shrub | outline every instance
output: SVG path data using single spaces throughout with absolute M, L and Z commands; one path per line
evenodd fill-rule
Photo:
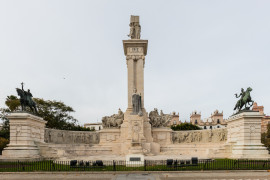
M 270 154 L 270 124 L 268 124 L 267 127 L 267 132 L 266 133 L 262 133 L 261 135 L 261 139 L 262 145 L 263 143 L 266 148 L 267 146 L 267 150 L 269 151 Z
M 177 131 L 193 130 L 201 130 L 201 128 L 199 126 L 191 124 L 192 123 L 183 123 L 176 125 L 172 125 L 171 128 L 172 130 Z
M 4 138 L 1 138 L 0 136 L 0 154 L 2 154 L 2 151 L 6 146 L 9 142 L 9 140 Z

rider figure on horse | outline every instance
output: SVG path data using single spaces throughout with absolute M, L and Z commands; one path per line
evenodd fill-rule
M 252 90 L 252 88 L 248 87 L 246 91 L 245 92 L 243 88 L 241 88 L 241 92 L 238 97 L 237 93 L 236 95 L 235 93 L 236 98 L 237 98 L 241 97 L 240 98 L 237 102 L 235 106 L 234 110 L 238 110 L 238 112 L 241 111 L 244 106 L 245 106 L 245 110 L 249 110 L 253 104 L 254 101 L 251 98 L 250 93 Z M 248 103 L 252 103 L 251 105 Z M 248 105 L 250 106 L 247 106 Z
M 23 91 L 26 98 L 30 103 L 32 100 L 33 95 L 31 93 L 29 88 L 26 92 L 23 87 L 23 82 L 22 84 L 22 91 Z
M 33 100 L 32 98 L 33 96 L 29 88 L 26 92 L 23 87 L 24 83 L 21 83 L 22 87 L 22 89 L 20 89 L 16 88 L 17 92 L 20 97 L 20 102 L 22 107 L 22 111 L 24 111 L 26 106 L 30 107 L 30 108 L 33 112 L 37 113 L 36 104 Z

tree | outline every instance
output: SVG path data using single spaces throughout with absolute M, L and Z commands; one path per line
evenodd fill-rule
M 10 141 L 4 138 L 0 137 L 0 156 L 2 154 L 2 150 L 6 147 L 9 142 Z
M 38 111 L 38 116 L 42 117 L 46 122 L 47 120 L 46 127 L 48 128 L 64 130 L 86 131 L 90 131 L 90 128 L 85 128 L 79 125 L 77 119 L 70 115 L 71 113 L 75 112 L 72 107 L 66 105 L 62 102 L 53 100 L 53 101 L 41 99 L 39 98 L 34 98 Z M 0 111 L 0 117 L 3 121 L 3 127 L 1 131 L 0 132 L 0 137 L 4 138 L 9 139 L 9 122 L 6 116 L 13 111 L 19 110 L 20 108 L 20 102 L 19 100 L 16 96 L 12 95 L 11 96 L 7 96 L 5 103 L 7 107 L 8 108 L 1 108 Z
M 192 123 L 183 123 L 176 125 L 172 125 L 171 128 L 172 130 L 177 131 L 193 130 L 201 130 L 201 128 L 199 126 L 191 124 Z
M 0 137 L 7 139 L 9 139 L 10 134 L 9 131 L 9 121 L 6 117 L 8 113 L 9 115 L 10 111 L 9 109 L 1 108 L 0 111 L 0 119 L 4 120 L 3 121 L 3 125 L 1 130 L 0 131 Z
M 267 148 L 267 149 L 269 152 L 270 154 L 270 124 L 268 124 L 267 127 L 267 132 L 266 133 L 262 133 L 261 136 L 261 140 L 262 144 L 264 144 Z

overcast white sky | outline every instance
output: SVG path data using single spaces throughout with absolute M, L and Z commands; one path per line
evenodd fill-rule
M 224 118 L 228 118 L 233 112 L 233 108 L 236 102 L 234 94 L 239 92 L 242 87 L 246 88 L 249 86 L 253 88 L 252 97 L 260 105 L 264 105 L 266 114 L 270 114 L 270 49 L 270 1 L 256 0 L 252 1 L 244 0 L 205 1 L 200 0 L 172 1 L 143 0 L 129 1 L 104 0 L 88 1 L 77 0 L 71 1 L 66 0 L 26 1 L 0 0 L 0 107 L 4 107 L 4 102 L 7 95 L 16 94 L 15 88 L 23 81 L 26 89 L 30 88 L 34 96 L 48 100 L 60 100 L 75 109 L 74 117 L 78 119 L 80 124 L 101 120 L 102 116 L 116 114 L 119 107 L 125 112 L 127 105 L 127 69 L 123 49 L 122 40 L 128 39 L 130 15 L 139 15 L 142 29 L 142 39 L 149 39 L 149 44 L 145 67 L 145 106 L 148 113 L 156 107 L 166 113 L 174 111 L 179 112 L 181 120 L 189 120 L 190 113 L 194 110 L 201 111 L 203 118 L 209 117 L 212 112 L 217 109 L 224 112 Z

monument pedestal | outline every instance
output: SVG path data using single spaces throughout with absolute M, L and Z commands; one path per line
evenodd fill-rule
M 36 158 L 40 158 L 39 151 L 39 149 L 35 143 L 36 142 L 44 143 L 44 132 L 46 121 L 45 121 L 41 118 L 28 113 L 11 113 L 7 118 L 9 119 L 10 127 L 10 142 L 7 147 L 3 150 L 2 156 L 5 158 L 10 159 L 24 158 L 26 159 L 30 158 L 32 159 Z
M 247 159 L 265 159 L 270 157 L 267 150 L 266 149 L 261 142 L 261 124 L 262 116 L 259 112 L 255 111 L 244 111 L 232 116 L 228 119 L 228 133 L 227 142 L 228 144 L 232 144 L 232 151 L 231 158 L 235 158 L 240 159 L 242 158 Z
M 126 155 L 129 154 L 157 154 L 156 149 L 157 149 L 155 145 L 157 143 L 153 143 L 152 133 L 151 130 L 151 126 L 148 119 L 148 115 L 144 109 L 143 109 L 142 113 L 143 112 L 142 116 L 132 114 L 132 109 L 127 109 L 127 111 L 125 112 L 123 124 L 121 126 L 121 137 L 122 145 L 121 150 L 122 148 L 122 154 Z

